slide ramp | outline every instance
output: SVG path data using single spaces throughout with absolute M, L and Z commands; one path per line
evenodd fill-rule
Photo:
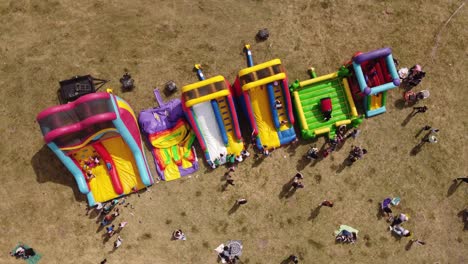
M 132 153 L 121 137 L 115 137 L 113 138 L 107 139 L 101 142 L 106 149 L 110 155 L 116 167 L 117 172 L 123 188 L 124 194 L 130 194 L 135 186 L 139 190 L 147 187 L 142 183 L 136 163 Z
M 220 133 L 215 115 L 213 111 L 212 105 L 209 101 L 207 102 L 200 103 L 192 106 L 196 121 L 199 127 L 200 132 L 205 141 L 208 152 L 212 162 L 222 154 L 227 155 L 227 150 L 224 144 Z
M 106 166 L 100 157 L 100 164 L 90 169 L 95 176 L 88 183 L 91 191 L 96 202 L 104 202 L 112 199 L 118 196 L 114 189 L 109 173 Z M 87 160 L 91 156 L 97 155 L 97 153 L 91 145 L 89 145 L 80 149 L 72 154 L 71 156 L 82 169 L 86 159 Z
M 280 142 L 277 131 L 273 123 L 271 112 L 270 105 L 268 98 L 267 90 L 265 86 L 259 86 L 261 87 L 256 87 L 249 90 L 249 94 L 253 112 L 258 129 L 258 135 L 263 145 L 267 145 L 269 148 L 274 147 L 280 147 Z

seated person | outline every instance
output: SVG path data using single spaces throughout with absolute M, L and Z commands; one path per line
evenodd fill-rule
M 404 222 L 408 221 L 409 219 L 405 214 L 401 214 L 401 213 L 396 217 L 394 218 L 391 224 L 392 227 L 395 226 L 402 224 Z
M 281 109 L 282 108 L 282 104 L 280 100 L 275 100 L 275 108 L 277 109 Z
M 222 154 L 221 152 L 219 160 L 220 164 L 225 164 L 227 159 L 226 158 L 225 154 Z
M 100 157 L 96 155 L 92 157 L 93 161 L 94 161 L 95 165 L 99 165 L 100 161 L 99 158 Z
M 383 215 L 389 219 L 392 219 L 393 215 L 392 209 L 389 207 L 391 207 L 391 203 L 392 199 L 391 198 L 387 198 L 381 203 L 381 207 Z
M 22 245 L 21 245 L 14 251 L 16 252 L 10 252 L 10 255 L 15 257 L 18 258 L 27 259 L 31 257 L 36 255 L 35 251 L 31 248 L 26 248 Z
M 185 234 L 182 232 L 183 231 L 179 229 L 179 230 L 174 231 L 173 234 L 173 238 L 177 240 L 186 240 Z
M 229 247 L 228 246 L 224 246 L 223 250 L 220 254 L 219 252 L 219 257 L 224 261 L 229 263 L 231 259 L 230 256 L 231 256 Z
M 411 236 L 411 232 L 408 230 L 404 228 L 399 225 L 397 225 L 393 227 L 391 226 L 390 225 L 390 230 L 392 231 L 399 236 L 402 236 L 407 237 Z
M 86 180 L 89 181 L 93 178 L 95 178 L 95 176 L 92 172 L 91 170 L 87 170 L 85 176 L 86 174 Z
M 19 257 L 24 258 L 25 256 L 25 249 L 21 244 L 14 252 L 10 252 L 10 255 L 15 257 L 17 258 L 21 258 Z
M 250 155 L 250 153 L 246 150 L 245 149 L 241 151 L 241 155 L 244 157 L 249 157 Z

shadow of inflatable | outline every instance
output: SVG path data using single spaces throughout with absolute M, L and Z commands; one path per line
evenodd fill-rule
M 76 201 L 86 201 L 86 197 L 80 192 L 73 176 L 65 167 L 56 156 L 48 147 L 47 145 L 43 145 L 43 147 L 37 152 L 33 156 L 31 160 L 31 164 L 33 168 L 36 175 L 36 181 L 39 183 L 44 183 L 51 182 L 71 187 Z

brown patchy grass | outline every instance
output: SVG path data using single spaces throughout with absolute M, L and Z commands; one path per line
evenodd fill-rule
M 467 206 L 467 185 L 451 188 L 451 179 L 467 174 L 467 94 L 466 79 L 468 6 L 463 7 L 441 34 L 435 60 L 430 57 L 436 34 L 461 1 L 165 1 L 37 1 L 17 0 L 0 2 L 0 74 L 1 149 L 0 227 L 2 231 L 0 263 L 13 263 L 13 259 L 5 254 L 19 241 L 26 242 L 44 255 L 42 263 L 97 263 L 106 256 L 110 263 L 214 263 L 216 258 L 213 248 L 229 239 L 241 239 L 244 244 L 244 263 L 279 263 L 292 253 L 298 254 L 304 263 L 467 263 L 467 237 L 457 213 Z M 72 177 L 44 145 L 34 118 L 38 111 L 58 103 L 55 94 L 58 81 L 74 75 L 91 73 L 97 77 L 112 79 L 110 86 L 119 87 L 118 79 L 126 68 L 130 70 L 138 87 L 131 93 L 121 94 L 137 111 L 154 106 L 151 89 L 173 79 L 181 86 L 197 80 L 190 67 L 195 63 L 204 63 L 206 76 L 222 74 L 233 80 L 237 71 L 246 65 L 241 51 L 243 43 L 252 43 L 255 61 L 260 62 L 277 57 L 282 59 L 291 80 L 308 78 L 304 70 L 313 65 L 321 75 L 331 72 L 355 53 L 391 45 L 402 66 L 422 63 L 428 73 L 420 88 L 429 89 L 432 97 L 424 102 L 429 108 L 427 114 L 415 116 L 406 126 L 401 125 L 411 109 L 401 107 L 399 91 L 389 92 L 387 114 L 364 121 L 362 136 L 355 142 L 347 142 L 343 149 L 313 166 L 303 163 L 302 158 L 310 142 L 301 141 L 299 145 L 281 148 L 259 165 L 249 158 L 235 171 L 236 186 L 220 192 L 222 169 L 211 172 L 203 167 L 190 178 L 168 183 L 160 182 L 139 198 L 133 194 L 128 200 L 136 209 L 124 208 L 121 218 L 130 222 L 121 234 L 124 240 L 122 247 L 111 254 L 112 240 L 104 244 L 93 217 L 85 217 L 85 198 L 79 194 Z M 407 239 L 398 240 L 391 236 L 384 221 L 377 217 L 377 202 L 388 195 L 398 195 L 403 199 L 399 211 L 409 213 L 412 219 L 405 225 L 428 245 L 405 250 Z M 425 124 L 440 128 L 440 144 L 425 147 L 415 157 L 409 153 L 418 142 L 413 136 Z M 332 232 L 341 224 L 348 224 L 360 230 L 360 241 L 354 245 L 335 245 Z M 298 169 L 304 173 L 306 187 L 289 198 L 278 198 L 283 186 Z M 351 144 L 362 144 L 370 151 L 365 159 L 350 167 L 339 168 Z M 254 43 L 256 30 L 268 27 L 272 37 L 264 43 Z M 180 227 L 187 233 L 188 241 L 170 241 L 171 231 Z M 335 207 L 313 212 L 316 204 L 325 198 L 335 200 Z M 246 197 L 250 202 L 229 216 L 228 212 L 238 197 Z

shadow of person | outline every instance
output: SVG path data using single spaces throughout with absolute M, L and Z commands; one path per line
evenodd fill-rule
M 280 264 L 289 264 L 294 263 L 292 261 L 292 257 L 290 256 L 288 257 L 282 261 L 281 262 Z
M 341 173 L 345 168 L 352 165 L 352 164 L 347 157 L 345 160 L 344 159 L 342 163 L 341 163 L 336 171 L 337 173 Z
M 298 159 L 296 166 L 296 170 L 298 171 L 302 171 L 310 162 L 311 160 L 304 155 L 301 159 Z
M 287 196 L 291 190 L 293 181 L 294 181 L 294 177 L 292 178 L 288 181 L 288 182 L 284 184 L 280 193 L 279 194 L 279 198 L 281 199 L 287 197 Z
M 380 220 L 382 219 L 384 215 L 383 213 L 384 213 L 382 209 L 381 203 L 379 202 L 380 203 L 376 203 L 377 207 L 377 212 L 376 217 L 379 221 Z
M 404 99 L 400 98 L 401 99 L 397 99 L 394 103 L 394 105 L 397 109 L 401 110 L 404 109 L 406 105 L 406 101 Z
M 461 185 L 462 181 L 453 180 L 452 183 L 449 188 L 447 192 L 447 197 L 448 197 L 454 194 L 460 185 Z
M 457 215 L 457 216 L 462 218 L 462 222 L 464 223 L 464 227 L 463 230 L 466 231 L 468 230 L 468 209 L 464 209 L 460 211 Z
M 312 210 L 310 215 L 308 219 L 310 221 L 311 221 L 317 218 L 320 212 L 322 206 L 317 206 L 316 208 Z
M 85 196 L 80 192 L 72 174 L 68 171 L 53 152 L 49 149 L 47 145 L 43 145 L 41 149 L 33 155 L 31 160 L 31 164 L 33 168 L 36 175 L 36 181 L 39 183 L 43 183 L 52 182 L 71 187 L 76 201 L 85 201 Z
M 412 239 L 410 240 L 409 240 L 405 247 L 405 250 L 408 251 L 411 249 L 414 242 Z
M 413 112 L 412 110 L 409 114 L 404 120 L 401 124 L 402 127 L 406 126 L 416 114 L 415 115 L 415 111 L 413 108 Z
M 262 153 L 255 153 L 254 156 L 254 162 L 252 164 L 252 168 L 254 168 L 260 166 L 265 159 L 269 157 L 264 156 Z
M 413 148 L 410 152 L 410 155 L 414 156 L 418 154 L 422 149 L 422 148 L 425 143 L 425 141 L 422 141 L 419 143 L 414 147 Z
M 103 235 L 102 233 L 103 240 L 103 244 L 106 244 L 110 239 L 111 238 L 107 232 L 106 231 Z
M 298 188 L 291 188 L 288 193 L 286 193 L 285 197 L 286 199 L 291 197 L 296 193 L 297 189 Z
M 231 215 L 235 213 L 240 207 L 240 205 L 236 202 L 231 208 L 228 212 L 228 215 Z

